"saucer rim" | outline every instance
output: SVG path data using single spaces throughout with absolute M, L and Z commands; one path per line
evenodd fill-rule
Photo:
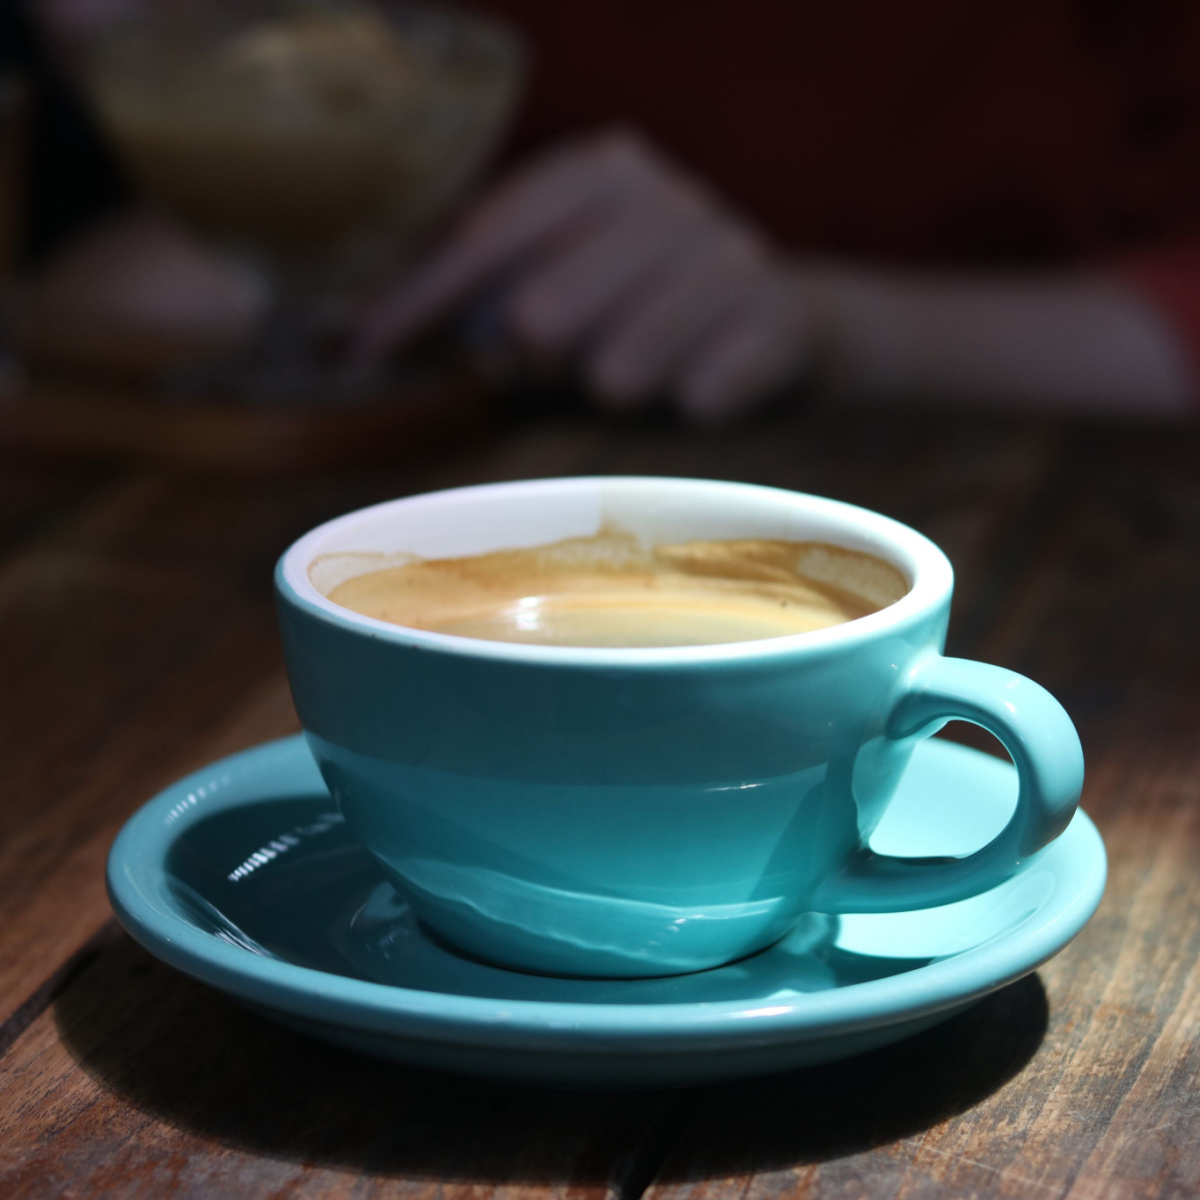
M 1033 971 L 1072 940 L 1095 912 L 1105 888 L 1107 861 L 1102 839 L 1091 821 L 1080 809 L 1063 835 L 1028 863 L 1054 867 L 1055 889 L 1040 907 L 1043 918 L 1032 930 L 1020 924 L 975 947 L 896 976 L 803 995 L 772 1005 L 771 998 L 643 1004 L 501 999 L 420 990 L 362 980 L 260 955 L 212 936 L 155 898 L 168 880 L 164 865 L 171 844 L 194 822 L 246 802 L 244 775 L 309 752 L 302 733 L 260 744 L 202 767 L 167 787 L 133 814 L 112 843 L 106 873 L 110 901 L 121 924 L 147 951 L 190 976 L 248 1002 L 308 1020 L 349 1027 L 377 1034 L 512 1049 L 596 1048 L 681 1051 L 834 1037 L 925 1016 L 974 1001 Z M 971 756 L 1005 767 L 991 756 L 947 741 L 929 739 L 917 748 L 926 755 Z

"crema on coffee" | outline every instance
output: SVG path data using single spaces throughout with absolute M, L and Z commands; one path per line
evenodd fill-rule
M 348 578 L 329 591 L 328 599 L 360 614 L 415 629 L 495 641 L 582 647 L 659 647 L 735 643 L 809 632 L 848 622 L 891 605 L 908 591 L 908 582 L 894 566 L 871 555 L 823 543 L 767 539 L 701 540 L 646 548 L 628 533 L 606 532 L 590 537 L 569 539 L 546 545 L 457 558 L 407 560 Z

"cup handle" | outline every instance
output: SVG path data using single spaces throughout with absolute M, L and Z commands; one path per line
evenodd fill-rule
M 1014 875 L 1030 856 L 1064 831 L 1075 811 L 1082 788 L 1084 765 L 1079 737 L 1065 710 L 1049 692 L 1024 676 L 999 667 L 970 660 L 929 655 L 907 676 L 887 723 L 886 736 L 895 740 L 930 736 L 951 719 L 969 720 L 994 734 L 1009 752 L 1017 771 L 1019 788 L 1016 810 L 1004 829 L 988 845 L 962 858 L 907 858 L 878 854 L 864 847 L 836 874 L 819 887 L 809 906 L 814 910 L 840 913 L 901 911 L 950 903 L 984 892 Z

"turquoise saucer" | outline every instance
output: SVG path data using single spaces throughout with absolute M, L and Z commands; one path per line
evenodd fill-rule
M 907 1036 L 949 1017 L 986 994 L 1032 971 L 1074 937 L 1099 903 L 1107 871 L 1103 844 L 1092 822 L 1080 811 L 1065 833 L 1014 878 L 982 896 L 944 907 L 905 913 L 835 917 L 812 913 L 785 939 L 754 957 L 708 972 L 662 979 L 608 981 L 552 978 L 507 971 L 462 956 L 428 936 L 346 828 L 301 738 L 292 736 L 220 761 L 168 788 L 131 817 L 112 848 L 108 865 L 109 894 L 119 919 L 135 939 L 160 959 L 287 1025 L 364 1053 L 467 1074 L 546 1084 L 613 1087 L 675 1085 L 780 1071 L 848 1056 Z M 1008 763 L 942 740 L 922 742 L 871 846 L 890 854 L 961 855 L 983 844 L 1003 826 L 1015 802 L 1015 773 Z

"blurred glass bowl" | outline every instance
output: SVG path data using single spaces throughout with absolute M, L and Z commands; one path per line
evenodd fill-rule
M 365 2 L 155 0 L 142 13 L 105 30 L 89 49 L 85 73 L 91 100 L 115 149 L 147 196 L 261 273 L 272 291 L 275 313 L 254 364 L 246 369 L 252 390 L 290 390 L 300 380 L 315 380 L 310 348 L 350 290 L 400 260 L 477 178 L 506 130 L 524 77 L 521 39 L 494 21 L 453 8 Z

